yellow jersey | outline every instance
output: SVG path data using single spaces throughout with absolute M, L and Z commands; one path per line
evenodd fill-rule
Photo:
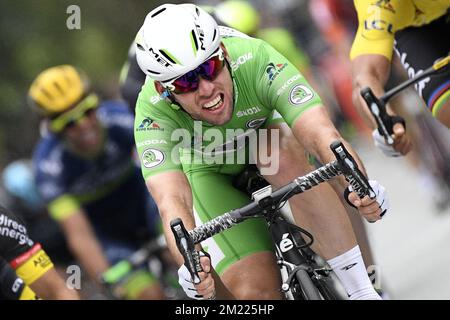
M 420 26 L 425 25 L 443 16 L 450 7 L 450 0 L 353 0 L 358 14 L 358 29 L 351 49 L 350 56 L 351 59 L 363 54 L 379 54 L 384 56 L 391 60 L 393 49 L 395 32 L 413 26 Z

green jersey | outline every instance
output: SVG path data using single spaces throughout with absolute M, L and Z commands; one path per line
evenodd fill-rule
M 155 90 L 154 81 L 148 78 L 139 95 L 136 108 L 135 131 L 135 138 L 144 178 L 163 172 L 174 170 L 186 170 L 186 162 L 201 164 L 221 166 L 216 158 L 226 152 L 228 159 L 230 153 L 237 153 L 236 141 L 241 137 L 247 137 L 248 133 L 264 127 L 273 120 L 285 121 L 291 128 L 299 116 L 307 109 L 321 105 L 321 100 L 297 69 L 283 56 L 265 42 L 259 39 L 244 36 L 231 32 L 229 28 L 221 28 L 222 41 L 229 55 L 229 69 L 232 76 L 234 95 L 234 107 L 232 117 L 226 124 L 218 126 L 194 120 L 176 104 L 172 104 L 169 99 L 163 97 Z M 196 162 L 201 156 L 202 160 Z M 219 132 L 221 137 L 217 138 Z

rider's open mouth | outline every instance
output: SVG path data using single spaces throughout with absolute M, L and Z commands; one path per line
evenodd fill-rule
M 223 104 L 223 95 L 221 94 L 219 94 L 216 98 L 209 102 L 203 105 L 203 109 L 207 109 L 209 111 L 213 111 L 219 109 Z

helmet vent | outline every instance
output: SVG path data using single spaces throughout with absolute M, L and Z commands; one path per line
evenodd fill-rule
M 197 37 L 193 29 L 191 32 L 191 34 L 195 47 L 195 48 L 197 52 L 199 48 L 198 45 Z
M 199 11 L 198 7 L 195 7 L 196 13 L 198 17 L 200 14 L 200 9 Z
M 138 43 L 136 43 L 138 48 L 139 49 L 143 51 L 145 51 L 144 47 L 142 45 Z
M 53 82 L 53 83 L 55 87 L 59 92 L 61 95 L 64 95 L 64 92 L 60 85 L 56 82 Z
M 40 90 L 49 100 L 53 100 L 53 96 L 46 90 L 44 88 L 40 88 Z
M 149 69 L 147 69 L 147 72 L 157 75 L 161 74 L 161 73 L 154 71 L 153 71 Z
M 151 18 L 153 18 L 159 14 L 166 10 L 165 6 L 164 8 L 163 8 L 156 12 L 152 15 L 151 14 Z
M 213 43 L 216 38 L 217 34 L 217 29 L 215 29 L 213 35 L 213 41 L 212 39 Z
M 177 62 L 172 59 L 164 50 L 159 50 L 159 51 L 161 54 L 162 55 L 168 60 L 172 63 L 175 64 L 177 64 Z

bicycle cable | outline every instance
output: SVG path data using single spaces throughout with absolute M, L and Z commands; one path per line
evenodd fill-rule
M 305 243 L 306 244 L 298 245 L 297 244 L 297 248 L 300 249 L 304 248 L 309 247 L 314 243 L 314 238 L 312 234 L 306 230 L 295 224 L 293 224 L 287 221 L 283 221 L 287 224 L 301 234 L 304 234 L 309 240 L 304 239 Z M 293 190 L 288 191 L 278 202 L 275 207 L 276 207 L 275 211 L 279 211 L 288 201 L 289 200 L 285 198 L 291 197 L 289 196 L 294 192 L 294 188 Z

